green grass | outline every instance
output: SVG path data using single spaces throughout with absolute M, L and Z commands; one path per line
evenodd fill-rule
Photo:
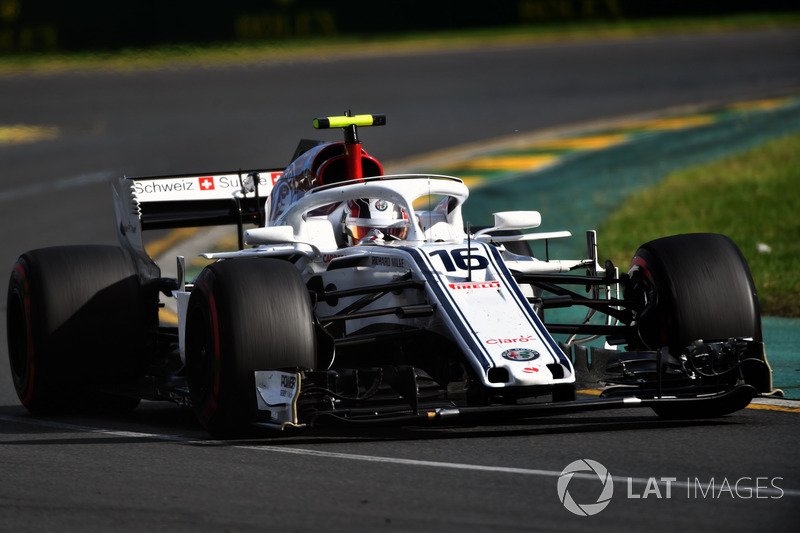
M 632 252 L 642 243 L 666 235 L 697 232 L 724 233 L 737 243 L 749 263 L 756 285 L 763 314 L 777 316 L 800 317 L 800 133 L 775 140 L 743 153 L 669 175 L 661 184 L 634 195 L 600 227 L 601 243 L 600 258 L 608 258 L 621 267 L 628 265 Z M 767 245 L 771 251 L 758 251 Z
M 0 56 L 0 75 L 14 75 L 26 73 L 42 73 L 51 74 L 68 71 L 105 70 L 126 71 L 198 66 L 211 67 L 218 65 L 245 64 L 269 61 L 289 61 L 304 57 L 358 54 L 398 54 L 421 50 L 509 45 L 544 42 L 596 39 L 622 39 L 642 36 L 687 33 L 708 33 L 755 29 L 800 28 L 800 13 L 762 13 L 711 18 L 668 18 L 651 20 L 583 22 L 544 25 L 396 34 L 371 34 L 310 39 L 306 38 L 254 43 L 214 43 L 199 45 L 173 45 L 105 52 L 34 54 Z

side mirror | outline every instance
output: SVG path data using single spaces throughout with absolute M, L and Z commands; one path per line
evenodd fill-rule
M 507 211 L 494 213 L 494 223 L 493 227 L 483 229 L 477 232 L 475 236 L 490 233 L 501 230 L 519 230 L 538 227 L 541 223 L 541 214 L 537 211 Z
M 296 242 L 292 226 L 285 225 L 283 226 L 270 226 L 245 230 L 244 237 L 245 244 L 253 245 L 283 244 Z

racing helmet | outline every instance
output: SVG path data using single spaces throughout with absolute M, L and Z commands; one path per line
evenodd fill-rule
M 347 201 L 345 208 L 344 221 L 346 237 L 350 245 L 361 244 L 365 239 L 372 240 L 402 240 L 406 237 L 410 223 L 407 213 L 400 206 L 382 199 L 374 198 L 360 198 Z

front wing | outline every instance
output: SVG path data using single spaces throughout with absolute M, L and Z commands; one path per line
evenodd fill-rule
M 591 365 L 576 360 L 580 387 L 590 387 L 576 400 L 554 401 L 559 398 L 553 390 L 553 401 L 540 401 L 535 397 L 513 399 L 514 393 L 479 406 L 453 400 L 442 387 L 421 370 L 412 366 L 386 367 L 345 370 L 309 371 L 276 370 L 255 372 L 256 394 L 259 417 L 256 424 L 282 429 L 288 426 L 315 426 L 334 423 L 378 423 L 400 425 L 483 423 L 522 420 L 580 412 L 647 407 L 668 418 L 701 418 L 721 416 L 745 408 L 758 393 L 758 383 L 746 383 L 744 379 L 713 384 L 692 383 L 691 378 L 671 370 L 667 355 L 655 352 L 616 352 L 613 358 L 607 357 L 611 351 L 598 350 Z M 758 353 L 763 354 L 763 343 L 737 339 L 719 345 L 739 347 L 731 355 L 737 361 L 731 371 L 738 372 L 747 366 L 762 367 Z M 619 372 L 619 366 L 632 365 L 641 368 Z M 744 373 L 754 374 L 751 368 Z

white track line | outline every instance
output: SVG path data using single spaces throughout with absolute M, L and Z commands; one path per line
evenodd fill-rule
M 113 171 L 99 171 L 96 172 L 78 175 L 40 183 L 36 183 L 25 186 L 7 190 L 0 191 L 0 202 L 15 200 L 22 198 L 60 191 L 97 183 L 108 182 L 116 175 Z
M 197 444 L 209 444 L 253 451 L 279 453 L 323 458 L 422 467 L 535 476 L 557 478 L 562 475 L 562 471 L 454 463 L 353 454 L 268 445 L 238 445 L 230 441 L 203 440 L 185 436 L 115 430 L 7 415 L 0 415 L 0 421 L 24 424 L 63 430 L 112 436 Z M 766 496 L 774 496 L 778 498 L 783 496 L 800 497 L 800 490 L 783 488 L 779 490 L 767 488 L 741 485 L 736 488 L 741 492 L 749 491 Z M 618 476 L 611 475 L 614 482 L 634 486 L 651 486 L 654 482 L 661 487 L 667 487 L 667 482 L 659 479 Z M 675 480 L 670 482 L 671 487 L 688 491 L 698 487 L 696 483 Z M 598 475 L 578 473 L 573 473 L 574 478 L 594 480 Z

